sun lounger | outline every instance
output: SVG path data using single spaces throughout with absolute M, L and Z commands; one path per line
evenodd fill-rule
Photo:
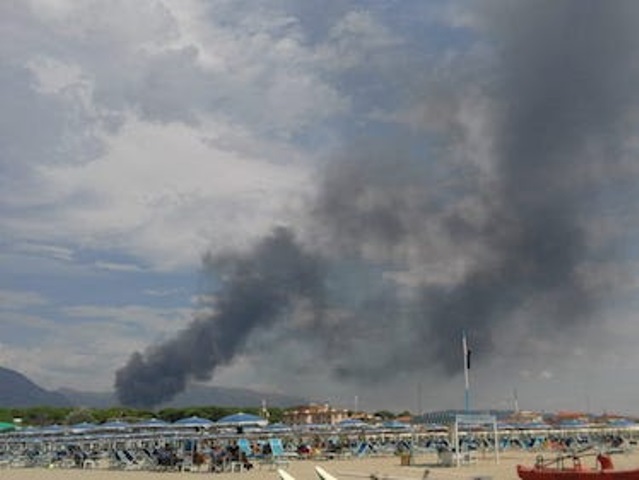
M 250 444 L 249 440 L 245 438 L 241 438 L 237 440 L 237 445 L 241 452 L 245 454 L 247 457 L 253 455 L 253 451 Z
M 360 442 L 353 453 L 356 457 L 362 457 L 371 454 L 374 450 L 372 446 L 369 442 Z
M 284 448 L 281 439 L 277 438 L 270 438 L 268 442 L 270 449 L 270 455 L 261 459 L 258 465 L 261 467 L 267 465 L 273 468 L 288 466 L 291 458 L 297 458 L 300 456 L 295 452 L 287 452 Z
M 269 443 L 273 457 L 284 458 L 297 458 L 300 456 L 295 452 L 286 451 L 284 447 L 280 438 L 269 438 Z
M 140 467 L 138 463 L 135 458 L 128 450 L 119 449 L 114 451 L 114 455 L 116 462 L 116 468 L 119 468 L 128 470 L 139 469 Z

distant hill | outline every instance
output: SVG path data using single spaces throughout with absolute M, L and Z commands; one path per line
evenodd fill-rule
M 21 373 L 0 366 L 0 407 L 65 406 L 80 406 L 90 408 L 108 408 L 119 404 L 114 392 L 89 392 L 66 388 L 61 388 L 55 391 L 49 391 L 41 388 Z M 188 389 L 160 407 L 181 407 L 209 405 L 239 407 L 259 407 L 264 400 L 269 406 L 282 407 L 288 407 L 308 403 L 303 398 L 274 393 L 267 393 L 246 389 L 193 385 Z
M 269 393 L 261 392 L 249 389 L 212 386 L 193 385 L 186 391 L 176 396 L 174 400 L 168 402 L 165 406 L 177 407 L 207 405 L 247 407 L 259 407 L 264 400 L 268 406 L 281 407 L 288 407 L 300 405 L 308 403 L 308 400 L 300 397 L 293 396 L 275 393 Z
M 40 387 L 20 373 L 6 368 L 0 367 L 0 407 L 22 407 L 45 406 L 71 406 L 71 401 L 59 392 L 54 392 L 46 390 Z
M 308 403 L 304 398 L 274 393 L 266 393 L 248 389 L 198 385 L 194 385 L 177 396 L 173 400 L 162 405 L 159 407 L 174 407 L 178 408 L 192 406 L 214 405 L 219 406 L 254 407 L 259 407 L 264 400 L 268 406 L 283 407 L 288 407 Z M 90 408 L 107 408 L 118 404 L 117 398 L 113 392 L 86 392 L 65 388 L 57 391 L 71 401 L 73 405 L 82 406 Z
M 73 406 L 91 408 L 97 408 L 99 409 L 112 407 L 118 404 L 115 394 L 110 392 L 93 392 L 81 391 L 69 388 L 61 388 L 56 391 L 68 398 Z

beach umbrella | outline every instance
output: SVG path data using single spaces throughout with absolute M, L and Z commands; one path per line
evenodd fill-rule
M 16 427 L 13 423 L 5 422 L 0 422 L 0 432 L 5 432 L 12 431 L 16 429 Z
M 629 419 L 623 418 L 619 418 L 615 419 L 609 420 L 608 424 L 611 426 L 618 427 L 630 427 L 635 426 L 638 424 L 637 423 Z
M 192 416 L 190 417 L 183 418 L 174 422 L 173 425 L 177 427 L 194 428 L 207 428 L 213 425 L 212 421 L 208 419 L 196 416 Z
M 543 422 L 527 422 L 525 423 L 519 423 L 515 425 L 517 429 L 524 430 L 546 430 L 550 428 L 550 425 Z
M 292 431 L 292 426 L 281 423 L 275 423 L 273 424 L 269 424 L 266 428 L 267 431 L 275 433 L 276 432 L 288 432 Z
M 567 428 L 565 429 L 574 428 L 583 428 L 588 426 L 588 424 L 581 420 L 577 419 L 568 419 L 560 422 L 559 425 L 560 428 Z
M 368 424 L 358 419 L 350 418 L 341 421 L 337 423 L 337 427 L 345 429 L 362 429 L 369 428 Z
M 19 430 L 20 434 L 20 436 L 25 437 L 34 437 L 41 436 L 42 434 L 42 428 L 40 427 L 30 426 L 20 427 L 16 426 L 16 430 Z
M 40 433 L 47 434 L 58 434 L 63 433 L 66 429 L 62 426 L 58 424 L 52 424 L 41 428 Z
M 146 429 L 167 428 L 170 424 L 163 420 L 156 418 L 152 418 L 150 419 L 141 421 L 133 425 L 135 428 Z
M 111 421 L 100 424 L 97 428 L 101 430 L 118 431 L 129 429 L 132 425 L 130 423 L 118 420 L 114 420 L 116 421 Z
M 78 423 L 71 426 L 70 429 L 73 433 L 81 433 L 97 429 L 98 427 L 96 424 L 88 422 L 80 422 L 82 423 Z
M 399 430 L 405 430 L 410 429 L 410 425 L 406 424 L 406 423 L 395 420 L 391 420 L 383 423 L 382 426 L 383 428 Z
M 432 432 L 444 432 L 448 431 L 448 427 L 444 424 L 440 423 L 426 423 L 423 428 L 427 431 Z
M 268 424 L 268 420 L 256 415 L 239 412 L 239 413 L 228 415 L 219 419 L 216 423 L 217 426 L 226 427 L 233 427 L 256 426 L 263 427 Z

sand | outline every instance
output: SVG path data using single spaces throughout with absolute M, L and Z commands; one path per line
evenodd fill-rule
M 416 456 L 410 466 L 402 466 L 399 457 L 372 457 L 356 459 L 320 461 L 322 460 L 293 460 L 285 469 L 297 480 L 319 480 L 314 471 L 314 465 L 319 465 L 340 480 L 367 478 L 374 472 L 381 478 L 415 480 L 422 479 L 425 469 L 429 470 L 428 480 L 473 480 L 481 478 L 483 480 L 517 480 L 515 466 L 519 463 L 527 465 L 533 465 L 537 453 L 515 452 L 506 452 L 501 454 L 500 461 L 496 464 L 493 455 L 487 453 L 484 458 L 479 457 L 475 463 L 458 467 L 442 467 L 436 465 L 436 457 L 432 455 Z M 155 479 L 172 480 L 195 479 L 205 477 L 217 480 L 236 480 L 279 479 L 277 471 L 266 466 L 248 471 L 231 473 L 177 472 L 158 472 L 107 470 L 95 469 L 91 470 L 48 468 L 9 468 L 0 470 L 0 480 L 57 480 L 76 479 L 99 480 L 151 480 Z M 613 455 L 613 460 L 617 469 L 639 467 L 639 453 L 634 453 Z M 582 463 L 587 467 L 594 466 L 594 458 L 585 458 Z M 552 454 L 544 453 L 545 458 L 553 458 Z

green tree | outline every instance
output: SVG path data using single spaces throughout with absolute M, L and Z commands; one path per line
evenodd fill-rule
M 90 423 L 95 422 L 94 410 L 89 409 L 80 407 L 73 410 L 69 413 L 64 422 L 68 425 L 72 425 L 84 422 L 88 422 Z
M 39 406 L 37 407 L 21 408 L 11 409 L 10 411 L 13 418 L 21 418 L 23 425 L 42 426 L 54 424 L 62 424 L 73 409 L 70 407 L 57 407 Z
M 392 420 L 396 418 L 396 414 L 392 412 L 386 410 L 382 410 L 374 413 L 374 416 L 377 417 L 381 418 L 383 420 Z

